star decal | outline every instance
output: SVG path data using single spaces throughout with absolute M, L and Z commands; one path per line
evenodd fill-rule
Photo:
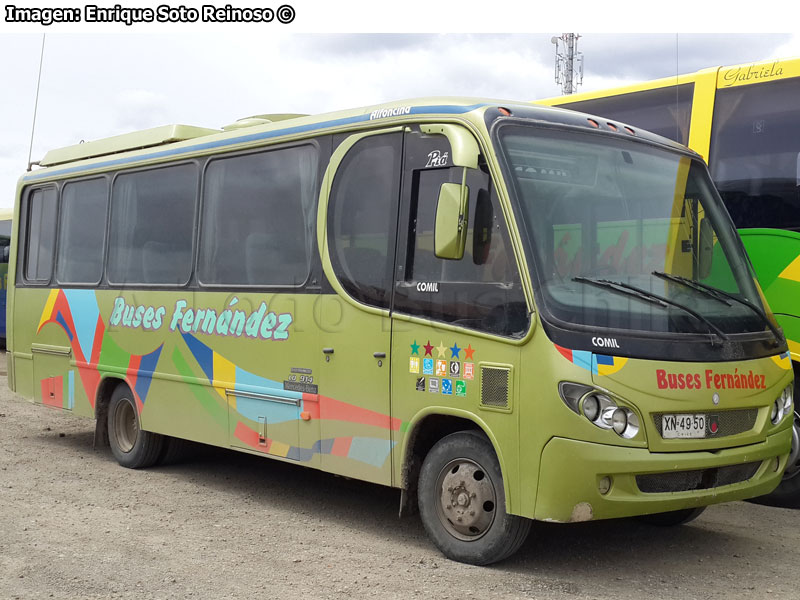
M 464 349 L 465 355 L 465 360 L 473 360 L 473 355 L 475 351 L 475 349 L 471 349 L 471 344 L 466 348 Z
M 436 347 L 437 353 L 438 351 L 438 356 L 439 358 L 443 358 L 446 356 L 446 352 L 447 348 L 443 343 L 444 342 L 440 341 L 440 345 Z
M 459 359 L 459 354 L 462 349 L 458 347 L 456 342 L 454 342 L 454 346 L 450 348 L 450 350 L 452 354 L 451 358 Z
M 418 345 L 415 339 L 414 342 L 410 345 L 411 349 L 411 353 L 417 355 L 419 354 L 419 347 L 420 349 L 419 343 Z
M 435 347 L 430 344 L 430 340 L 428 340 L 428 342 L 423 346 L 425 350 L 425 356 L 432 356 L 432 351 Z

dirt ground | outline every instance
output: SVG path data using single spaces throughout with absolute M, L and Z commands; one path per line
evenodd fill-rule
M 664 599 L 800 598 L 800 579 L 793 556 L 800 548 L 800 512 L 741 502 L 711 507 L 699 519 L 683 527 L 662 529 L 626 520 L 564 525 L 534 524 L 531 536 L 516 555 L 497 566 L 472 567 L 447 560 L 430 544 L 417 517 L 397 519 L 399 492 L 230 451 L 203 448 L 182 464 L 137 471 L 119 468 L 108 448 L 93 449 L 93 422 L 27 403 L 7 390 L 4 355 L 0 363 L 0 599 L 74 598 L 79 599 L 255 598 L 276 599 L 423 598 Z

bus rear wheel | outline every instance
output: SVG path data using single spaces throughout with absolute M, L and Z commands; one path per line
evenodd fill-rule
M 160 458 L 164 441 L 161 435 L 142 430 L 140 426 L 140 421 L 133 394 L 126 385 L 118 385 L 112 395 L 109 406 L 108 415 L 108 435 L 112 453 L 120 465 L 127 468 L 143 468 L 151 466 Z
M 463 431 L 446 436 L 435 444 L 424 460 L 419 477 L 418 496 L 420 514 L 428 536 L 444 555 L 453 560 L 478 565 L 485 565 L 505 559 L 517 550 L 527 537 L 531 522 L 527 519 L 507 513 L 502 474 L 492 445 L 484 435 L 471 431 Z

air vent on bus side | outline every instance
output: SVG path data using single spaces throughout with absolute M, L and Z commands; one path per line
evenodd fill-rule
M 488 365 L 480 364 L 481 390 L 481 407 L 500 409 L 503 410 L 510 410 L 511 406 L 510 398 L 511 384 L 511 366 L 502 366 Z

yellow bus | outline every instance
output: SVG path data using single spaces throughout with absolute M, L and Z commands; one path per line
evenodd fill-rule
M 481 565 L 504 559 L 520 547 L 535 519 L 562 523 L 631 516 L 673 526 L 696 518 L 708 504 L 763 495 L 778 486 L 790 452 L 793 375 L 785 339 L 761 297 L 739 239 L 698 154 L 663 138 L 631 129 L 599 130 L 587 115 L 522 103 L 432 97 L 314 116 L 276 115 L 246 119 L 222 130 L 168 126 L 54 150 L 18 182 L 10 266 L 8 381 L 13 390 L 36 403 L 97 419 L 97 438 L 107 439 L 118 462 L 128 468 L 146 468 L 165 460 L 182 438 L 399 488 L 402 513 L 418 509 L 431 540 L 449 558 Z M 637 240 L 638 252 L 614 270 L 608 242 L 623 235 Z
M 715 67 L 688 74 L 613 89 L 540 100 L 536 103 L 586 112 L 646 129 L 688 146 L 703 156 L 708 162 L 712 178 L 739 232 L 767 300 L 787 337 L 795 372 L 800 372 L 800 57 L 726 67 Z M 766 500 L 775 504 L 800 507 L 800 415 L 796 414 L 793 451 L 783 484 Z

